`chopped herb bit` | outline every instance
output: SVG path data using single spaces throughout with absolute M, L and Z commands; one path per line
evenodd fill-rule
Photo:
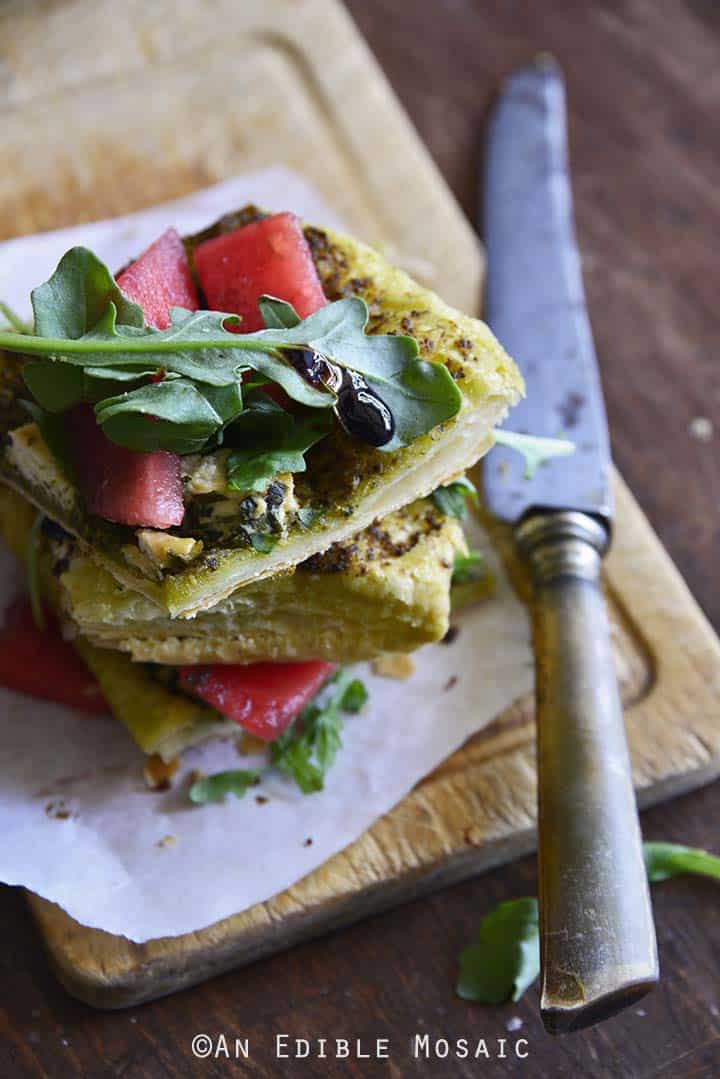
M 258 770 L 244 770 L 240 769 L 221 772 L 195 780 L 189 791 L 189 799 L 198 804 L 203 804 L 220 801 L 228 794 L 233 794 L 238 798 L 242 798 L 248 790 L 259 782 L 262 773 Z
M 447 516 L 463 521 L 467 515 L 467 499 L 477 506 L 478 500 L 477 491 L 473 483 L 466 477 L 462 477 L 448 485 L 437 488 L 430 496 L 438 509 Z
M 362 681 L 358 679 L 353 679 L 347 686 L 341 702 L 341 707 L 343 711 L 353 714 L 359 713 L 367 702 L 369 695 L 366 687 Z
M 466 554 L 455 554 L 452 578 L 452 586 L 466 584 L 478 580 L 484 576 L 487 570 L 485 558 L 482 552 L 472 549 Z
M 551 458 L 571 455 L 575 452 L 576 446 L 571 440 L 539 437 L 503 430 L 495 430 L 495 442 L 513 449 L 521 453 L 525 457 L 526 468 L 524 476 L 526 480 L 532 479 L 540 465 Z

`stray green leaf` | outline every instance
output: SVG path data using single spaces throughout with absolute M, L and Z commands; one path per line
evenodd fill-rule
M 510 999 L 517 1001 L 538 976 L 540 971 L 539 926 L 538 904 L 536 898 L 526 897 L 520 899 L 503 902 L 485 917 L 481 923 L 474 942 L 462 951 L 459 959 L 460 967 L 456 991 L 463 999 L 489 1004 L 500 1004 Z
M 260 770 L 245 770 L 241 769 L 221 772 L 197 780 L 191 787 L 189 791 L 189 799 L 198 804 L 203 804 L 220 801 L 228 794 L 234 794 L 237 798 L 241 798 L 246 794 L 247 790 L 259 782 L 261 775 Z
M 466 584 L 478 580 L 485 575 L 487 568 L 485 558 L 482 552 L 474 549 L 469 551 L 467 555 L 463 554 L 455 554 L 452 578 L 452 586 Z
M 44 517 L 43 513 L 38 513 L 29 532 L 26 551 L 26 569 L 28 589 L 32 613 L 35 624 L 40 631 L 44 631 L 46 626 L 42 600 L 40 576 L 40 554 L 41 532 Z
M 432 500 L 438 509 L 447 516 L 453 517 L 463 521 L 467 515 L 467 500 L 470 499 L 476 506 L 478 502 L 478 495 L 475 486 L 467 477 L 464 476 L 448 485 L 437 488 L 431 495 Z
M 720 880 L 720 858 L 704 850 L 671 843 L 648 841 L 643 844 L 643 852 L 648 879 L 652 884 L 681 874 L 694 874 Z
M 495 433 L 495 442 L 516 450 L 524 456 L 526 465 L 524 477 L 527 481 L 532 479 L 540 465 L 550 458 L 567 456 L 573 454 L 576 448 L 574 443 L 569 440 L 539 437 L 498 429 Z
M 344 711 L 351 714 L 356 714 L 361 711 L 364 706 L 367 702 L 369 695 L 366 687 L 362 681 L 358 679 L 353 679 L 347 686 L 339 706 Z
M 304 709 L 288 730 L 271 744 L 271 760 L 275 766 L 292 777 L 304 793 L 312 793 L 323 789 L 325 776 L 342 744 L 343 712 L 353 713 L 361 708 L 367 698 L 365 687 L 347 671 L 341 671 L 331 683 L 329 696 L 325 697 L 324 691 Z

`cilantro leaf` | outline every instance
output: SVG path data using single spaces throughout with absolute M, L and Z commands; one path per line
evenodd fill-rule
M 495 443 L 517 450 L 524 456 L 526 465 L 524 477 L 527 481 L 532 479 L 540 465 L 550 458 L 572 455 L 576 448 L 574 443 L 568 440 L 533 436 L 500 429 L 495 431 Z
M 720 858 L 702 849 L 692 848 L 672 843 L 650 841 L 643 843 L 643 851 L 648 880 L 652 883 L 662 881 L 681 874 L 693 874 L 720 879 Z
M 474 942 L 462 951 L 459 960 L 460 968 L 456 991 L 463 999 L 490 1004 L 500 1004 L 510 999 L 517 1001 L 538 976 L 540 971 L 539 922 L 538 904 L 536 898 L 527 897 L 503 902 L 487 915 L 481 923 Z
M 464 476 L 448 485 L 437 488 L 431 495 L 432 500 L 436 506 L 443 514 L 463 521 L 467 515 L 466 500 L 470 499 L 476 506 L 478 502 L 478 495 L 475 486 L 468 478 Z
M 238 798 L 242 798 L 250 787 L 255 786 L 259 781 L 262 773 L 258 770 L 247 770 L 240 769 L 216 773 L 202 778 L 193 783 L 189 791 L 189 799 L 197 804 L 203 804 L 220 801 L 228 794 L 232 793 Z

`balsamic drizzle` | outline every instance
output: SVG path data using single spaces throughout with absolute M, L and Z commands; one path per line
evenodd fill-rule
M 376 448 L 382 447 L 391 441 L 395 432 L 395 422 L 391 410 L 360 373 L 341 367 L 320 353 L 311 348 L 284 349 L 284 356 L 299 374 L 312 386 L 326 388 L 337 395 L 334 411 L 345 432 Z

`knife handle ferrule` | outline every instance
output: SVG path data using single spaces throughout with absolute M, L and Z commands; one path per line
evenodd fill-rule
M 533 623 L 535 643 L 539 794 L 539 881 L 541 945 L 541 1013 L 547 1029 L 554 1033 L 578 1029 L 608 1017 L 647 993 L 658 979 L 656 942 L 620 698 L 613 663 L 609 626 L 600 579 L 601 560 L 608 543 L 608 533 L 599 521 L 580 512 L 534 514 L 519 524 L 518 545 L 530 568 L 534 585 Z

